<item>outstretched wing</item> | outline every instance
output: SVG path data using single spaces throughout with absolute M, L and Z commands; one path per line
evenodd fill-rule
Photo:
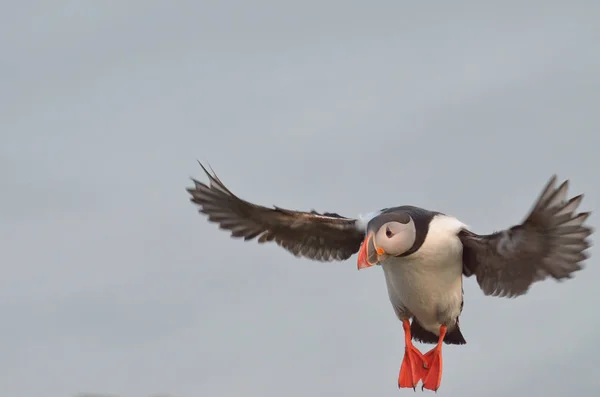
M 305 212 L 289 210 L 277 207 L 269 208 L 253 204 L 237 197 L 223 184 L 213 171 L 212 176 L 201 163 L 200 165 L 210 180 L 209 186 L 192 178 L 195 186 L 187 189 L 191 196 L 191 201 L 199 206 L 199 212 L 208 215 L 208 220 L 219 224 L 220 228 L 231 231 L 231 236 L 251 240 L 258 237 L 258 243 L 273 241 L 296 256 L 301 256 L 320 261 L 345 260 L 358 251 L 364 238 L 364 233 L 356 219 L 346 218 L 334 213 Z
M 521 224 L 490 235 L 478 235 L 466 230 L 460 231 L 459 236 L 463 244 L 463 272 L 467 277 L 474 274 L 481 288 L 486 295 L 515 297 L 526 293 L 532 283 L 543 280 L 550 276 L 558 280 L 572 278 L 574 272 L 582 269 L 581 263 L 589 256 L 584 252 L 590 245 L 588 238 L 594 231 L 589 227 L 583 225 L 590 212 L 577 213 L 576 211 L 583 198 L 581 194 L 567 201 L 568 179 L 556 188 L 556 175 L 554 175 L 543 190 L 530 213 Z

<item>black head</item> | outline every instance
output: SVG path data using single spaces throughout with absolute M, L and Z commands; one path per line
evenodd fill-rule
M 424 242 L 428 232 L 431 220 L 439 213 L 412 206 L 401 206 L 386 209 L 379 215 L 370 220 L 367 226 L 366 237 L 359 255 L 359 268 L 371 266 L 379 262 L 381 256 L 406 257 L 416 252 Z

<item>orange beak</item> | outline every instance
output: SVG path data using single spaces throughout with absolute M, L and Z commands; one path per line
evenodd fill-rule
M 358 256 L 358 260 L 357 265 L 359 270 L 370 267 L 378 263 L 379 257 L 385 253 L 383 249 L 376 246 L 374 242 L 374 233 L 370 232 L 367 236 L 363 242 L 360 249 Z

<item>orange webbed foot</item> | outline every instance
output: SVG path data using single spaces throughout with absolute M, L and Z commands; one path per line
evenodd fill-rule
M 437 345 L 424 355 L 427 368 L 425 376 L 423 378 L 422 390 L 426 389 L 434 391 L 438 390 L 440 386 L 442 377 L 442 345 L 446 332 L 446 326 L 440 326 L 440 337 Z
M 412 345 L 406 347 L 403 361 L 400 370 L 398 381 L 398 386 L 401 388 L 411 388 L 416 389 L 416 385 L 426 376 L 427 370 L 425 367 L 425 358 L 421 352 L 417 348 Z
M 405 352 L 398 379 L 398 386 L 401 388 L 411 388 L 416 389 L 416 385 L 423 379 L 427 372 L 425 367 L 426 363 L 425 357 L 423 355 L 412 343 L 412 339 L 410 331 L 410 322 L 406 320 L 402 322 L 405 334 Z
M 427 367 L 426 373 L 423 377 L 423 381 L 422 390 L 425 389 L 436 391 L 439 389 L 441 383 L 442 375 L 442 355 L 441 348 L 436 347 L 424 355 Z

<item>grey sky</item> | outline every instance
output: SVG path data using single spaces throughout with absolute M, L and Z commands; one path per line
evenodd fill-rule
M 600 80 L 600 6 L 588 1 L 509 3 L 494 7 L 478 3 L 382 1 L 351 4 L 345 1 L 179 1 L 107 1 L 31 1 L 4 5 L 0 14 L 0 171 L 3 189 L 0 216 L 0 331 L 0 395 L 16 397 L 63 397 L 86 391 L 135 397 L 164 391 L 176 396 L 393 396 L 413 393 L 395 388 L 403 351 L 403 333 L 389 303 L 381 268 L 357 272 L 355 256 L 346 262 L 325 264 L 297 259 L 281 249 L 233 240 L 197 214 L 185 191 L 190 176 L 204 177 L 195 159 L 208 160 L 225 183 L 241 197 L 265 205 L 338 212 L 350 216 L 392 205 L 413 204 L 454 214 L 478 232 L 489 232 L 521 220 L 552 172 L 571 179 L 571 193 L 586 192 L 583 209 L 599 208 Z M 535 285 L 529 294 L 515 300 L 484 297 L 473 279 L 465 283 L 466 302 L 461 322 L 467 346 L 444 347 L 445 370 L 440 395 L 482 396 L 591 395 L 598 390 L 597 296 L 600 267 L 595 259 L 573 280 L 559 285 L 552 281 Z

